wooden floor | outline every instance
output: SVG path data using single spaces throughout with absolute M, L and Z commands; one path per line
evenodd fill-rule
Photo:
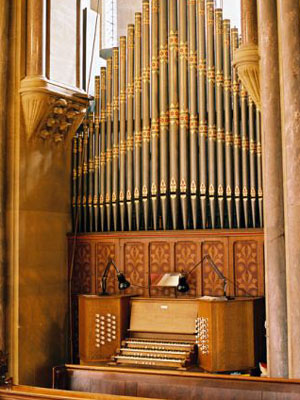
M 203 373 L 196 371 L 152 370 L 148 369 L 95 366 L 66 365 L 54 369 L 53 376 L 54 387 L 61 389 L 74 390 L 78 392 L 101 393 L 127 396 L 173 400 L 282 400 L 293 400 L 300 399 L 300 380 L 293 380 L 262 378 L 230 375 L 220 375 Z

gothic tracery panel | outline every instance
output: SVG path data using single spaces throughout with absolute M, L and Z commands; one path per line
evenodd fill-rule
M 258 267 L 259 269 L 258 252 L 258 245 L 257 241 L 238 241 L 234 243 L 234 262 L 235 284 L 235 291 L 237 296 L 259 296 L 259 274 Z M 261 268 L 263 267 L 261 264 Z
M 180 241 L 175 244 L 175 270 L 178 272 L 189 272 L 193 268 L 197 261 L 200 261 L 200 254 L 197 254 L 197 243 L 190 241 Z M 199 284 L 198 286 L 200 276 L 199 269 L 196 269 L 188 278 L 188 283 L 190 287 L 188 294 L 190 296 L 196 296 L 198 293 Z
M 161 274 L 169 272 L 172 272 L 174 267 L 171 263 L 171 247 L 170 243 L 161 241 L 159 242 L 152 242 L 150 245 L 150 274 Z M 151 288 L 151 295 L 156 296 L 161 296 L 174 297 L 174 289 L 168 288 Z
M 101 279 L 107 264 L 110 259 L 115 259 L 115 244 L 110 242 L 98 242 L 96 245 L 96 291 L 98 294 L 101 290 Z M 108 275 L 107 284 L 107 292 L 111 294 L 116 292 L 116 274 L 113 268 L 111 267 Z
M 202 291 L 203 295 L 211 295 L 216 296 L 223 295 L 223 289 L 224 285 L 222 280 L 221 280 L 213 269 L 209 261 L 207 259 L 203 261 L 202 278 Z M 225 254 L 224 243 L 220 241 L 205 241 L 202 245 L 202 256 L 209 255 L 212 259 L 220 271 L 226 276 L 228 276 L 225 267 Z
M 76 249 L 74 257 L 74 263 L 71 280 L 72 282 L 72 293 L 79 294 L 88 294 L 92 293 L 93 289 L 92 257 L 91 252 L 91 244 L 87 242 L 78 242 L 76 245 Z M 70 265 L 72 262 L 72 255 L 70 255 Z
M 145 257 L 145 244 L 137 242 L 130 242 L 125 244 L 124 249 L 124 267 L 126 278 L 131 282 L 131 287 L 125 293 L 137 293 L 144 296 L 147 292 L 148 281 L 147 283 L 145 276 L 148 272 Z

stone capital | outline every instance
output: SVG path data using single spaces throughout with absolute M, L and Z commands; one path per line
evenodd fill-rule
M 233 61 L 234 66 L 237 68 L 239 77 L 246 89 L 258 108 L 261 109 L 260 81 L 259 74 L 259 56 L 258 45 L 254 44 L 246 44 L 248 45 L 243 45 L 235 51 Z

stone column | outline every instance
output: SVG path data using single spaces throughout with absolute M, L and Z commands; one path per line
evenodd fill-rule
M 242 45 L 256 44 L 258 43 L 257 22 L 257 0 L 241 0 L 241 14 L 242 36 Z
M 285 221 L 286 263 L 287 297 L 288 331 L 289 378 L 300 378 L 300 8 L 299 1 L 291 0 L 277 0 L 280 45 L 279 50 L 279 58 L 281 62 L 281 92 L 283 147 L 284 181 Z
M 10 2 L 4 0 L 0 0 L 0 52 L 1 56 L 0 61 L 0 138 L 0 350 L 5 351 L 5 297 L 4 293 L 6 288 L 5 281 L 5 232 L 4 216 L 5 212 L 4 186 L 5 176 L 5 147 L 6 143 L 5 139 L 6 133 L 7 98 L 8 59 L 8 46 L 9 12 Z
M 27 49 L 26 76 L 45 76 L 46 72 L 46 0 L 27 0 Z
M 283 172 L 282 167 L 282 146 L 280 112 L 280 92 L 278 46 L 277 17 L 276 0 L 258 0 L 258 22 L 260 66 L 261 98 L 262 127 L 263 131 L 263 161 L 264 215 L 265 249 L 266 295 L 268 372 L 270 377 L 288 377 L 287 339 L 287 317 L 286 294 L 285 251 L 284 226 Z

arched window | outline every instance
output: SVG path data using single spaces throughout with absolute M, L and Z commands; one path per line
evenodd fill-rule
M 106 0 L 102 2 L 102 32 L 101 45 L 102 49 L 111 48 L 117 45 L 117 0 Z
M 222 8 L 223 10 L 223 18 L 226 19 L 230 19 L 231 23 L 231 27 L 232 27 L 236 26 L 240 33 L 240 0 L 216 0 L 216 6 Z

